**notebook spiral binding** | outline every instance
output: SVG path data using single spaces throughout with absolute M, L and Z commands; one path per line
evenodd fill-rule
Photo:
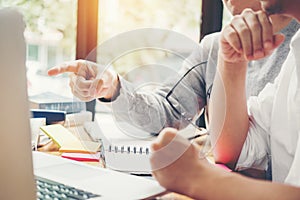
M 108 148 L 108 152 L 121 153 L 126 153 L 131 154 L 129 153 L 140 154 L 147 154 L 147 156 L 150 152 L 150 151 L 149 147 L 144 147 L 128 146 L 123 146 L 109 145 Z

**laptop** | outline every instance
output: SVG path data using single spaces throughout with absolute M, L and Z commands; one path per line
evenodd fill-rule
M 36 152 L 31 151 L 31 137 L 29 121 L 30 116 L 28 107 L 26 71 L 25 62 L 26 49 L 23 34 L 25 26 L 21 14 L 12 9 L 6 8 L 0 11 L 0 25 L 1 29 L 0 36 L 0 88 L 1 94 L 0 99 L 0 154 L 1 158 L 0 171 L 0 199 L 18 200 L 21 199 L 83 199 L 145 199 L 150 198 L 165 191 L 155 180 L 131 175 L 97 167 L 51 155 L 46 153 Z M 60 197 L 51 196 L 52 194 L 45 194 L 51 190 L 55 190 L 55 193 L 63 192 Z M 77 198 L 77 194 L 82 195 Z

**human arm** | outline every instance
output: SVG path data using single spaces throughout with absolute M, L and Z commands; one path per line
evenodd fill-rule
M 168 128 L 163 130 L 157 140 L 152 145 L 153 152 L 150 160 L 152 167 L 154 176 L 162 186 L 171 191 L 186 195 L 195 199 L 243 199 L 247 200 L 258 199 L 300 199 L 300 188 L 282 184 L 251 179 L 231 172 L 228 172 L 210 163 L 205 159 L 199 159 L 200 151 L 199 147 L 191 143 L 178 135 L 177 130 Z
M 157 71 L 168 70 L 168 80 L 163 82 L 158 82 L 159 86 L 154 91 L 144 90 L 140 85 L 132 84 L 119 75 L 117 75 L 118 84 L 109 84 L 112 80 L 109 79 L 103 80 L 103 84 L 108 86 L 111 85 L 116 87 L 109 87 L 116 90 L 112 99 L 104 94 L 98 93 L 94 96 L 91 93 L 91 88 L 94 83 L 98 81 L 102 77 L 96 75 L 103 70 L 99 64 L 83 61 L 79 61 L 71 62 L 71 67 L 69 62 L 56 66 L 49 71 L 49 75 L 56 75 L 60 73 L 69 72 L 70 74 L 70 84 L 73 94 L 83 100 L 86 101 L 98 98 L 103 104 L 111 106 L 114 115 L 118 120 L 126 121 L 137 127 L 142 127 L 146 132 L 157 133 L 165 126 L 172 126 L 180 129 L 185 127 L 188 123 L 185 121 L 173 110 L 165 99 L 166 94 L 170 91 L 173 86 L 185 71 L 189 69 L 192 65 L 202 61 L 201 55 L 197 55 L 200 51 L 199 47 L 192 58 L 194 59 L 187 59 L 184 63 L 180 72 L 169 68 L 160 69 L 158 64 Z M 173 94 L 170 99 L 174 104 L 186 108 L 188 115 L 192 117 L 203 108 L 206 103 L 205 87 L 203 70 L 204 66 L 200 69 L 200 67 L 192 71 L 187 77 L 196 93 L 197 94 L 192 94 L 197 98 L 196 105 L 192 104 L 191 92 L 187 90 L 181 91 L 177 98 L 173 98 Z M 116 73 L 112 70 L 108 73 L 115 73 L 112 75 L 108 74 L 106 77 L 116 77 Z M 92 74 L 96 74 L 91 78 L 87 77 L 88 74 Z M 142 84 L 144 85 L 150 84 L 147 82 Z M 104 103 L 107 99 L 112 100 Z
M 223 30 L 221 35 L 218 68 L 215 79 L 211 97 L 211 101 L 209 109 L 210 123 L 210 128 L 212 143 L 216 144 L 214 150 L 214 155 L 217 162 L 225 163 L 233 169 L 238 159 L 249 129 L 249 119 L 247 111 L 247 103 L 245 86 L 247 67 L 247 61 L 261 59 L 271 54 L 273 50 L 279 46 L 283 42 L 284 38 L 282 35 L 273 33 L 272 25 L 267 15 L 261 11 L 257 12 L 247 9 L 241 15 L 235 16 L 230 25 L 226 26 Z

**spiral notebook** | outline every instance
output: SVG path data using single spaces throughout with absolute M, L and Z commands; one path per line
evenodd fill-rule
M 97 114 L 95 122 L 87 122 L 84 126 L 86 130 L 94 140 L 101 140 L 103 145 L 102 146 L 102 152 L 104 152 L 106 167 L 114 170 L 136 174 L 144 175 L 151 174 L 151 170 L 150 159 L 151 152 L 150 148 L 151 144 L 156 137 L 153 136 L 140 139 L 128 136 L 128 134 L 124 134 L 124 131 L 120 130 L 120 123 L 116 124 L 113 118 L 110 114 Z M 187 129 L 182 130 L 178 133 L 187 138 L 192 138 L 195 136 L 191 130 Z
M 111 169 L 119 171 L 128 172 L 134 174 L 151 174 L 151 167 L 149 159 L 150 159 L 150 146 L 151 142 L 142 140 L 140 141 L 136 141 L 132 140 L 131 143 L 128 139 L 128 141 L 121 141 L 119 142 L 115 141 L 106 148 L 104 146 L 105 154 L 105 158 L 106 166 Z
M 106 167 L 114 170 L 119 171 L 135 174 L 151 174 L 151 168 L 149 159 L 150 157 L 150 146 L 155 137 L 151 137 L 146 139 L 139 139 L 128 136 L 121 131 L 112 121 L 111 117 L 107 116 L 105 118 L 101 118 L 99 124 L 96 122 L 87 122 L 84 126 L 87 132 L 96 140 L 102 140 L 102 149 L 103 155 L 105 159 Z

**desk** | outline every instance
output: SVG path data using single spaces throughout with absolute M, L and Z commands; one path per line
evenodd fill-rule
M 170 193 L 160 196 L 157 197 L 157 199 L 164 200 L 190 200 L 192 199 L 188 197 L 183 195 L 171 192 Z M 47 144 L 47 147 L 45 146 L 44 147 L 39 149 L 39 151 L 45 151 L 43 152 L 48 153 L 54 155 L 59 156 L 62 154 L 58 152 L 58 150 L 57 148 L 55 152 L 54 149 L 58 146 L 51 142 Z M 94 166 L 103 167 L 104 167 L 104 164 L 102 160 L 99 161 L 101 162 L 85 162 L 83 163 L 89 164 Z M 47 148 L 52 149 L 50 150 L 52 151 L 47 151 Z
M 82 126 L 78 126 L 76 127 L 69 127 L 69 130 L 76 136 L 82 140 L 92 140 L 92 138 L 87 134 Z M 38 149 L 41 151 L 46 151 L 59 156 L 61 154 L 59 153 L 58 152 L 58 146 L 56 145 L 52 142 L 51 142 L 46 145 Z M 186 200 L 191 199 L 187 197 L 179 194 L 173 193 L 169 193 L 158 198 L 161 199 L 166 200 L 173 199 L 177 200 L 176 199 L 180 200 L 181 199 Z M 88 164 L 94 165 L 100 167 L 105 167 L 103 160 L 100 160 L 100 162 L 85 162 Z M 203 138 L 200 138 L 195 140 L 199 145 L 201 145 L 203 141 Z M 209 159 L 212 160 L 214 159 L 210 153 Z
M 83 126 L 72 126 L 68 128 L 73 134 L 81 140 L 90 141 L 92 141 L 92 139 L 84 129 Z M 62 153 L 58 152 L 59 148 L 54 142 L 50 141 L 50 142 L 43 146 L 38 148 L 39 151 L 41 151 L 49 153 L 55 155 L 60 156 L 61 154 Z M 190 199 L 190 198 L 174 193 L 169 193 L 158 198 L 161 199 L 165 199 L 167 200 L 172 199 L 176 199 L 180 200 L 181 199 L 186 200 Z M 100 159 L 100 162 L 83 162 L 85 163 L 99 167 L 105 167 L 103 160 Z

